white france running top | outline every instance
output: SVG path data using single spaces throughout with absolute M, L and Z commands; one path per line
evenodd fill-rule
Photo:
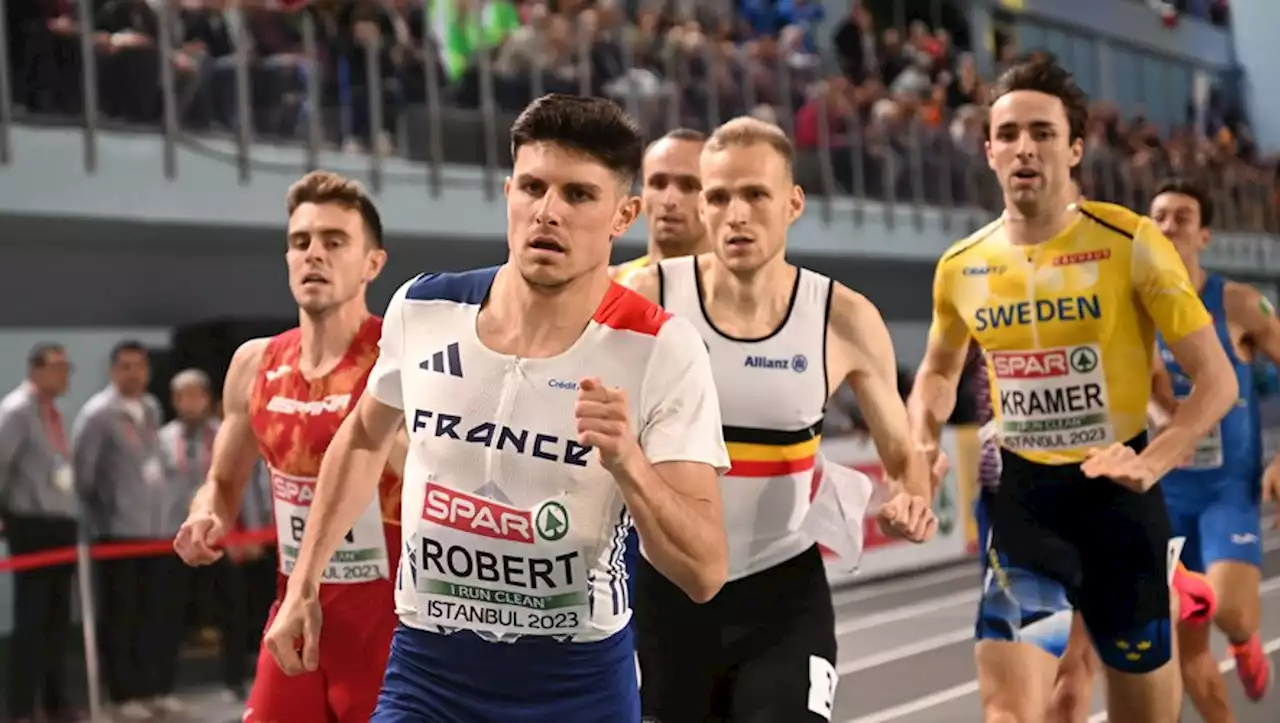
M 397 611 L 404 625 L 432 632 L 472 631 L 488 640 L 513 641 L 523 636 L 553 636 L 561 641 L 590 642 L 607 638 L 627 626 L 631 613 L 623 554 L 632 522 L 617 484 L 591 449 L 578 444 L 574 414 L 579 379 L 590 376 L 625 391 L 631 408 L 631 424 L 650 463 L 689 461 L 712 465 L 722 474 L 729 464 L 721 433 L 720 410 L 706 350 L 693 327 L 618 284 L 612 284 L 580 339 L 562 355 L 544 359 L 525 359 L 499 354 L 479 342 L 476 320 L 498 268 L 458 273 L 425 274 L 400 287 L 385 313 L 379 357 L 366 389 L 384 403 L 403 410 L 410 441 L 402 494 L 403 553 L 396 588 Z
M 711 358 L 732 468 L 721 480 L 722 503 L 730 555 L 729 580 L 735 580 L 760 572 L 801 554 L 815 543 L 802 527 L 813 493 L 813 474 L 829 392 L 826 365 L 826 337 L 833 281 L 806 269 L 799 269 L 786 318 L 775 332 L 758 339 L 733 338 L 716 328 L 706 313 L 696 257 L 663 260 L 658 266 L 662 307 L 692 322 L 703 338 Z

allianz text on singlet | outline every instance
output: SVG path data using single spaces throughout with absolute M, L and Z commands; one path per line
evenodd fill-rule
M 1173 247 L 1149 219 L 1113 204 L 1082 202 L 1076 220 L 1060 234 L 1038 245 L 1016 246 L 1010 243 L 999 220 L 949 249 L 937 266 L 934 293 L 933 341 L 960 350 L 972 337 L 986 354 L 1000 442 L 1006 448 L 1032 461 L 1053 464 L 1081 462 L 1089 449 L 1131 439 L 1145 430 L 1155 332 L 1175 341 L 1212 323 Z

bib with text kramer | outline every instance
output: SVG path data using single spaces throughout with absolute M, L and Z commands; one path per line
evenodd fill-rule
M 1023 352 L 990 352 L 988 360 L 998 398 L 999 439 L 1003 447 L 1012 451 L 1061 450 L 1109 444 L 1115 439 L 1110 416 L 1105 376 L 1098 344 L 1082 344 L 1074 346 Z
M 390 578 L 389 560 L 379 502 L 376 495 L 346 535 L 324 571 L 321 583 L 326 584 L 352 584 Z M 286 576 L 290 575 L 296 564 L 316 485 L 316 479 L 292 476 L 270 469 L 273 493 L 280 571 Z
M 423 620 L 439 625 L 503 635 L 573 635 L 581 630 L 589 618 L 589 585 L 583 551 L 567 541 L 571 523 L 566 507 L 552 498 L 527 509 L 522 509 L 429 482 L 426 486 L 422 518 L 418 531 L 421 548 L 417 589 Z

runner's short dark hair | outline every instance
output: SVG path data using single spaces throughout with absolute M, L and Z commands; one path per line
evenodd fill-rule
M 638 125 L 615 103 L 605 99 L 553 93 L 533 100 L 518 117 L 511 128 L 511 150 L 513 162 L 522 146 L 534 143 L 550 143 L 587 156 L 611 170 L 626 184 L 633 182 L 641 167 L 644 145 Z

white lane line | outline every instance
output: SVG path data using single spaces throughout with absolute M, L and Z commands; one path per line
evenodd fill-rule
M 846 721 L 846 723 L 883 723 L 917 713 L 978 692 L 978 681 L 974 680 L 889 708 L 864 716 Z M 974 629 L 970 626 L 911 644 L 883 651 L 880 655 L 852 660 L 837 669 L 843 675 L 846 666 L 860 666 L 856 670 L 865 670 L 875 666 L 861 666 L 862 661 L 880 657 L 887 663 L 921 654 L 956 643 L 962 635 L 972 636 Z M 1280 590 L 1280 576 L 1263 579 L 1259 593 L 1264 596 Z M 1280 649 L 1280 637 L 1264 643 L 1264 650 L 1270 654 Z M 1266 541 L 1266 551 L 1280 550 L 1280 539 Z M 1234 659 L 1222 662 L 1221 669 L 1225 672 L 1235 668 Z M 1088 723 L 1096 723 L 1107 720 L 1103 711 L 1090 719 Z
M 977 565 L 968 560 L 961 569 L 949 569 L 931 572 L 915 577 L 899 580 L 859 584 L 833 592 L 833 601 L 837 607 L 908 591 L 916 590 L 951 581 L 968 578 L 980 580 Z
M 1270 578 L 1263 583 L 1261 592 L 1263 596 L 1280 589 L 1280 577 Z M 1280 637 L 1263 642 L 1263 651 L 1268 655 L 1280 650 Z M 1238 666 L 1233 656 L 1220 661 L 1219 668 L 1220 672 L 1224 674 L 1233 670 Z M 1108 712 L 1104 710 L 1095 713 L 1088 719 L 1088 723 L 1102 723 L 1109 720 Z
M 956 630 L 922 639 L 912 643 L 884 650 L 877 654 L 846 661 L 838 666 L 837 671 L 841 676 L 862 671 L 945 647 L 965 642 L 972 642 L 974 638 L 974 627 L 970 626 Z
M 943 596 L 935 597 L 915 604 L 875 613 L 837 624 L 836 629 L 837 638 L 852 632 L 875 628 L 882 625 L 911 619 L 968 603 L 975 603 L 980 597 L 980 590 L 967 590 Z
M 927 710 L 945 703 L 977 693 L 978 689 L 978 681 L 974 680 L 948 688 L 900 705 L 847 721 L 847 723 L 884 723 Z
M 1263 650 L 1268 656 L 1280 650 L 1280 638 L 1276 638 L 1263 643 Z M 1229 658 L 1220 662 L 1219 667 L 1220 672 L 1224 674 L 1236 668 L 1236 662 L 1234 658 Z M 1088 720 L 1088 723 L 1101 723 L 1109 720 L 1107 711 L 1100 711 L 1091 716 Z

